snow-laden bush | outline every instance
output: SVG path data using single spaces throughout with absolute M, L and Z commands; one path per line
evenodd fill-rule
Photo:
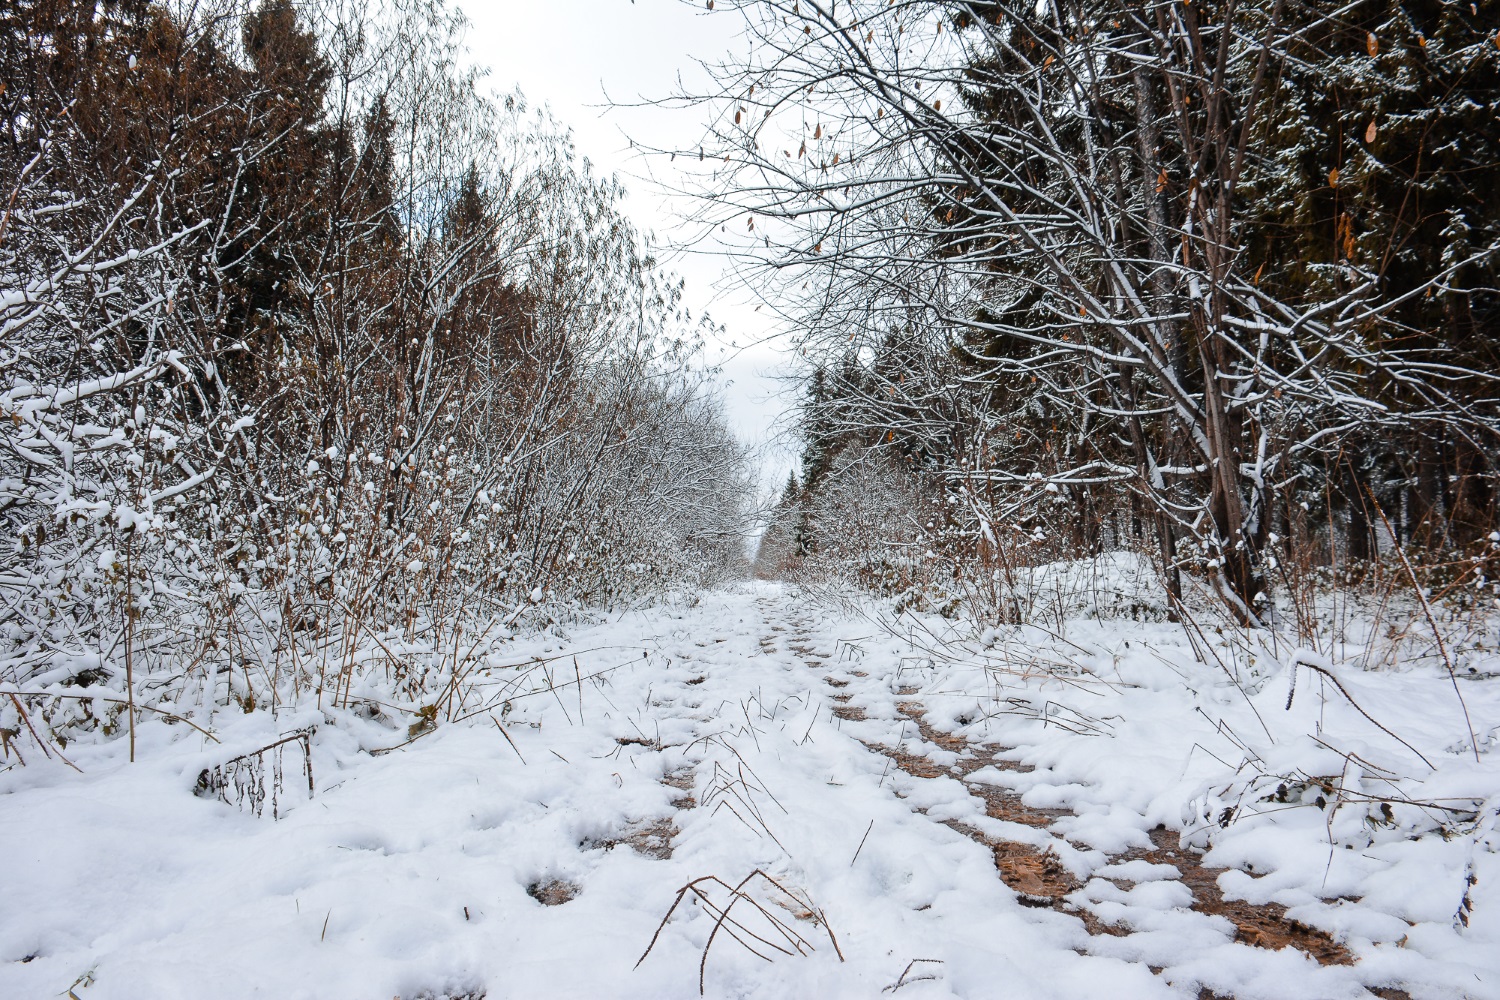
M 461 21 L 440 4 L 304 7 L 268 0 L 249 10 L 228 2 L 180 12 L 134 6 L 70 20 L 38 8 L 36 24 L 7 41 L 3 113 L 13 141 L 0 151 L 0 489 L 0 730 L 6 755 L 34 736 L 46 744 L 131 731 L 141 710 L 203 726 L 216 710 L 371 704 L 427 720 L 461 715 L 478 666 L 510 634 L 679 588 L 710 585 L 739 570 L 748 466 L 695 361 L 705 324 L 682 307 L 680 282 L 661 273 L 620 211 L 621 188 L 578 157 L 566 132 L 515 95 L 491 101 L 461 66 Z

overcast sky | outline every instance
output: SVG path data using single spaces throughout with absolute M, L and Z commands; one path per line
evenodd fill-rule
M 502 92 L 518 85 L 530 101 L 548 104 L 558 119 L 573 129 L 578 149 L 605 171 L 622 174 L 630 191 L 626 209 L 640 228 L 655 231 L 663 245 L 681 233 L 677 216 L 692 209 L 643 179 L 648 167 L 630 150 L 630 137 L 661 147 L 691 146 L 702 132 L 698 111 L 607 107 L 610 100 L 625 104 L 671 95 L 680 76 L 689 83 L 704 78 L 695 58 L 713 60 L 736 46 L 739 20 L 731 11 L 708 15 L 703 4 L 671 0 L 573 0 L 564 5 L 537 0 L 459 0 L 473 24 L 469 42 L 475 62 L 489 68 L 493 87 Z M 698 253 L 668 258 L 669 265 L 688 279 L 688 299 L 696 315 L 706 310 L 727 328 L 727 343 L 709 346 L 707 361 L 722 362 L 724 394 L 731 424 L 744 441 L 766 448 L 763 479 L 778 486 L 793 462 L 786 449 L 773 446 L 769 438 L 789 403 L 774 376 L 789 360 L 778 350 L 773 328 L 745 292 L 725 283 L 726 261 L 712 254 Z

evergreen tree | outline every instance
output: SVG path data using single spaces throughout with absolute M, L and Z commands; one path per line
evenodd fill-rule
M 1254 216 L 1246 251 L 1264 287 L 1287 299 L 1308 304 L 1337 298 L 1363 282 L 1394 306 L 1356 323 L 1350 335 L 1389 345 L 1417 363 L 1453 372 L 1445 381 L 1451 405 L 1470 415 L 1470 427 L 1429 426 L 1420 412 L 1446 404 L 1397 378 L 1385 379 L 1378 396 L 1395 412 L 1416 415 L 1347 438 L 1332 477 L 1349 512 L 1351 553 L 1357 557 L 1375 553 L 1373 496 L 1405 537 L 1438 544 L 1470 542 L 1495 524 L 1498 441 L 1482 425 L 1494 416 L 1491 388 L 1465 372 L 1500 372 L 1500 44 L 1496 20 L 1476 4 L 1359 0 L 1330 17 L 1312 5 L 1290 5 L 1285 46 L 1274 53 L 1275 107 L 1255 145 L 1262 155 L 1242 192 Z M 1325 465 L 1303 472 L 1316 480 L 1309 494 L 1321 494 Z

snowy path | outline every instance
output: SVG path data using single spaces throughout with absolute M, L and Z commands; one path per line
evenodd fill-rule
M 703 958 L 706 995 L 758 997 L 1148 997 L 1364 997 L 1391 972 L 1375 960 L 1323 967 L 1297 949 L 1252 948 L 1226 917 L 1191 910 L 1221 884 L 1188 864 L 1173 868 L 1174 847 L 1125 793 L 1067 785 L 1013 764 L 1026 753 L 944 735 L 980 706 L 901 642 L 764 585 L 529 643 L 509 663 L 539 657 L 553 690 L 513 699 L 505 717 L 443 727 L 397 751 L 371 757 L 360 750 L 397 745 L 405 734 L 373 722 L 320 727 L 312 751 L 319 792 L 275 822 L 191 795 L 192 776 L 227 753 L 173 727 L 149 729 L 140 765 L 122 766 L 106 747 L 79 750 L 84 775 L 10 774 L 0 800 L 0 837 L 17 860 L 0 878 L 0 997 L 154 998 L 183 997 L 695 997 Z M 1461 961 L 1426 996 L 1496 995 Z M 758 870 L 718 934 L 715 919 L 735 886 Z M 678 891 L 696 880 L 703 897 L 690 891 L 663 926 Z M 268 736 L 317 719 L 280 719 Z

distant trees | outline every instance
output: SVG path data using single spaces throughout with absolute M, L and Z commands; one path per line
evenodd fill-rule
M 773 579 L 784 576 L 799 557 L 806 554 L 801 549 L 800 542 L 803 526 L 802 490 L 794 471 L 784 486 L 780 495 L 767 516 L 763 532 L 758 542 L 754 565 L 755 573 L 762 578 Z
M 1180 570 L 1199 573 L 1244 622 L 1258 621 L 1296 523 L 1369 556 L 1382 513 L 1405 542 L 1464 545 L 1495 526 L 1500 422 L 1495 361 L 1500 230 L 1496 24 L 1469 5 L 1402 6 L 1367 0 L 1335 10 L 1283 0 L 1102 5 L 1085 2 L 745 2 L 719 5 L 741 11 L 752 41 L 748 61 L 721 68 L 700 180 L 717 222 L 745 234 L 745 258 L 781 278 L 813 370 L 804 408 L 809 495 L 839 449 L 880 449 L 910 470 L 920 493 L 950 512 L 944 564 L 990 567 L 996 547 L 1067 539 L 1075 552 L 1136 538 L 1155 546 L 1174 596 Z
M 691 365 L 701 331 L 620 210 L 619 183 L 593 174 L 561 128 L 515 95 L 492 101 L 462 64 L 461 19 L 441 4 L 144 3 L 23 0 L 0 11 L 0 514 L 0 685 L 37 692 L 59 682 L 108 684 L 129 696 L 196 684 L 210 700 L 346 696 L 357 665 L 351 654 L 338 678 L 287 657 L 309 636 L 353 646 L 383 628 L 461 629 L 514 623 L 540 603 L 606 605 L 736 571 L 750 480 L 745 457 Z M 94 726 L 68 700 L 37 693 L 33 705 L 59 724 Z

